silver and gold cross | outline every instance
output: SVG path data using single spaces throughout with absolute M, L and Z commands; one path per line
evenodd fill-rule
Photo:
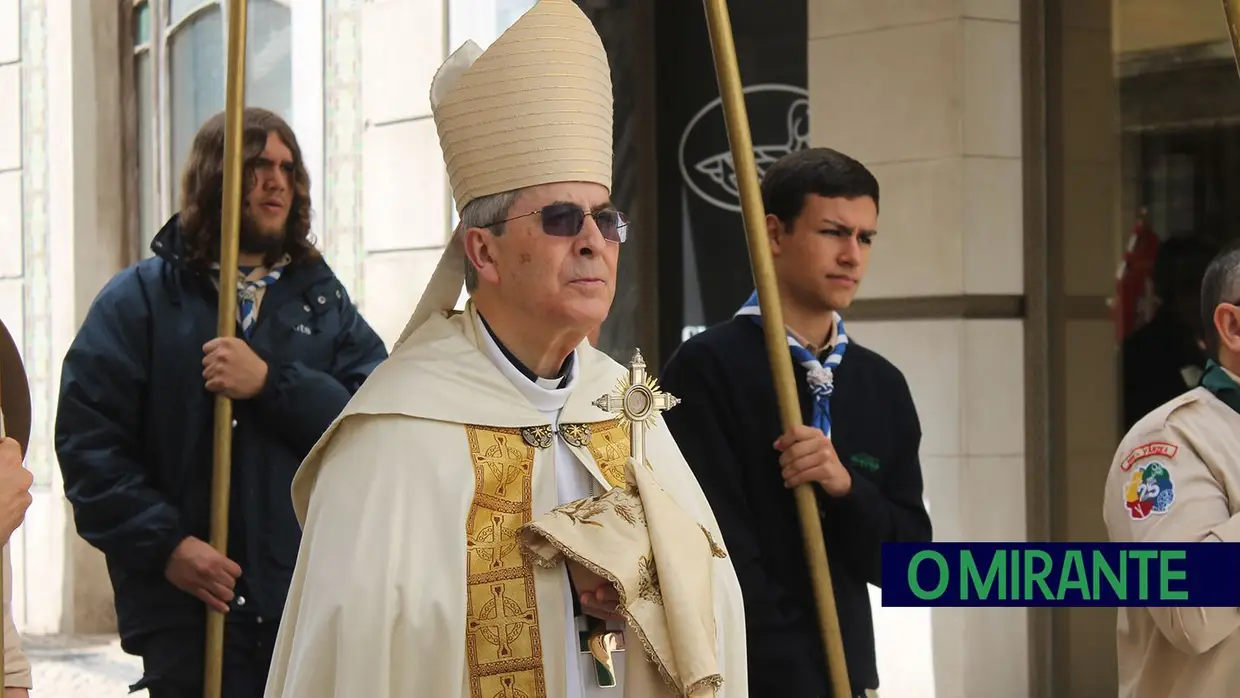
M 673 395 L 661 391 L 655 378 L 647 374 L 645 361 L 638 348 L 630 363 L 629 374 L 618 381 L 616 391 L 602 396 L 592 403 L 601 410 L 618 415 L 621 425 L 629 427 L 630 455 L 635 462 L 646 465 L 644 443 L 645 429 L 656 427 L 659 414 L 678 405 L 681 401 Z M 592 617 L 586 617 L 587 630 L 581 634 L 581 653 L 594 655 L 597 682 L 600 687 L 615 687 L 617 683 L 612 653 L 624 650 L 623 633 L 607 630 L 605 622 Z
M 657 379 L 647 374 L 645 361 L 637 348 L 630 364 L 629 375 L 618 382 L 616 391 L 602 396 L 592 403 L 601 410 L 618 415 L 622 426 L 627 425 L 629 430 L 631 457 L 639 463 L 645 464 L 644 438 L 646 429 L 656 427 L 659 414 L 678 405 L 681 401 L 673 395 L 660 391 Z

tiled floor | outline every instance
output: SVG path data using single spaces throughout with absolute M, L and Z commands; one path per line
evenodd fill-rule
M 115 637 L 28 636 L 23 638 L 25 648 L 32 665 L 34 688 L 31 695 L 43 698 L 146 698 L 146 690 L 130 695 L 128 687 L 141 677 L 141 661 L 137 658 L 123 653 Z

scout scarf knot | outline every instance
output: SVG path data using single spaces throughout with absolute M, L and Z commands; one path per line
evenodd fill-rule
M 1208 390 L 1235 411 L 1240 413 L 1240 387 L 1215 360 L 1209 360 L 1204 373 L 1198 385 Z
M 836 323 L 835 342 L 826 358 L 820 361 L 789 332 L 786 336 L 792 357 L 808 371 L 807 379 L 814 401 L 813 426 L 830 437 L 831 431 L 830 408 L 829 402 L 834 386 L 834 371 L 840 364 L 848 344 L 842 317 L 835 312 Z M 761 313 L 756 290 L 735 314 L 749 316 L 756 324 L 762 325 Z
M 242 331 L 247 340 L 251 337 L 256 320 L 256 297 L 259 289 L 275 283 L 281 277 L 281 269 L 275 269 L 260 279 L 254 280 L 238 279 L 238 286 L 239 302 L 238 311 L 239 319 Z
M 259 290 L 275 283 L 281 277 L 282 269 L 277 267 L 261 278 L 252 280 L 239 273 L 239 277 L 236 284 L 238 296 L 237 318 L 243 335 L 247 340 L 251 338 L 257 318 L 257 295 Z M 217 263 L 212 267 L 218 274 L 219 268 Z

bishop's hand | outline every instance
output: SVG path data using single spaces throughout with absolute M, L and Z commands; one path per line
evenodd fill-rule
M 782 453 L 779 459 L 782 476 L 788 489 L 816 481 L 832 497 L 842 497 L 851 491 L 852 480 L 850 472 L 842 464 L 829 438 L 819 429 L 803 425 L 798 425 L 775 441 L 774 447 Z
M 619 612 L 619 596 L 613 584 L 574 561 L 568 561 L 569 574 L 577 591 L 582 611 L 588 615 L 607 621 L 623 621 L 624 617 Z

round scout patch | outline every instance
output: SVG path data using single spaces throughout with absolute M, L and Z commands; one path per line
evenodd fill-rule
M 1169 470 L 1160 462 L 1152 461 L 1135 468 L 1125 488 L 1126 507 L 1131 518 L 1135 520 L 1144 520 L 1152 514 L 1165 514 L 1171 507 L 1174 501 L 1174 487 Z

